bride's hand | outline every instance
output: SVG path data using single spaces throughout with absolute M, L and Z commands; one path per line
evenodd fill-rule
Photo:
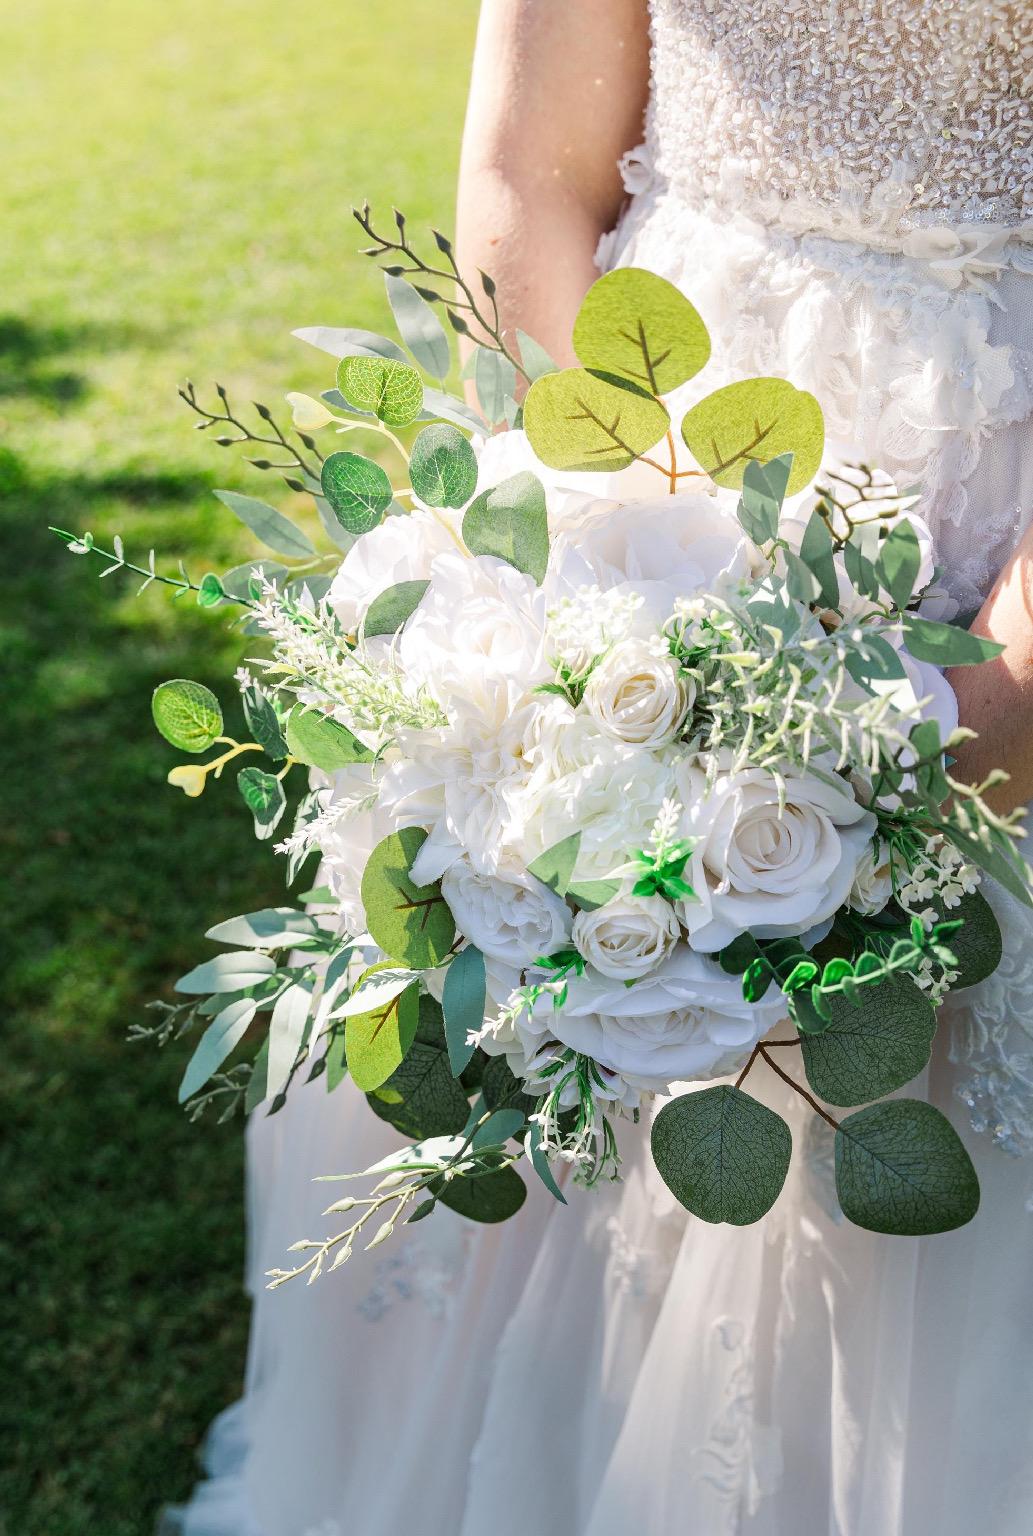
M 484 269 L 496 280 L 502 324 L 508 333 L 520 326 L 561 363 L 573 362 L 570 340 L 573 319 L 584 293 L 597 275 L 592 259 L 600 236 L 616 222 L 624 195 L 617 166 L 620 156 L 641 140 L 648 89 L 648 12 L 643 0 L 483 0 L 463 144 L 457 212 L 458 260 L 465 275 Z

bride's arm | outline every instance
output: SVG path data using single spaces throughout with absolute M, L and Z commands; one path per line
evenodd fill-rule
M 483 0 L 464 136 L 459 186 L 457 257 L 465 275 L 482 268 L 496 280 L 503 326 L 510 333 L 517 325 L 543 345 L 561 364 L 571 362 L 570 335 L 574 314 L 596 273 L 592 260 L 599 236 L 615 223 L 623 196 L 616 161 L 640 140 L 649 85 L 647 0 Z
M 973 625 L 973 632 L 1006 645 L 1005 651 L 997 659 L 979 666 L 955 669 L 948 675 L 958 697 L 961 724 L 979 732 L 979 739 L 965 745 L 958 754 L 957 777 L 972 782 L 981 780 L 994 768 L 1002 768 L 1011 775 L 1009 782 L 987 798 L 1000 811 L 1033 800 L 1033 530 L 1029 531 L 1008 561 Z

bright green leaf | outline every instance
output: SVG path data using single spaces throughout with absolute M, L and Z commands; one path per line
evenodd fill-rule
M 898 1235 L 917 1236 L 949 1231 L 971 1220 L 979 1206 L 979 1183 L 970 1157 L 956 1132 L 939 1110 L 924 1101 L 897 1099 L 870 1106 L 842 1120 L 835 1139 L 836 1188 L 841 1207 L 848 1219 L 867 1230 Z
M 305 533 L 276 509 L 257 499 L 226 490 L 216 490 L 215 494 L 265 545 L 290 558 L 302 558 L 315 552 L 314 547 Z
M 819 404 L 811 394 L 796 389 L 787 381 L 775 378 L 756 378 L 725 386 L 698 402 L 683 418 L 681 430 L 685 443 L 700 466 L 722 487 L 741 488 L 747 463 L 755 459 L 768 460 L 792 452 L 793 464 L 786 491 L 790 496 L 805 488 L 819 468 L 824 446 L 824 422 Z
M 374 461 L 351 451 L 341 451 L 329 455 L 322 465 L 321 480 L 323 494 L 343 528 L 352 535 L 361 535 L 377 525 L 392 502 L 393 492 L 388 474 Z
M 645 391 L 624 380 L 574 368 L 544 375 L 531 386 L 524 401 L 524 428 L 535 454 L 550 468 L 569 471 L 619 472 L 651 449 L 667 432 L 671 423 L 666 409 Z
M 575 321 L 573 336 L 574 350 L 585 369 L 627 377 L 654 396 L 666 394 L 699 373 L 709 359 L 711 348 L 709 334 L 697 311 L 676 286 L 652 272 L 635 268 L 618 268 L 601 276 L 587 292 Z
M 428 506 L 457 509 L 463 507 L 475 493 L 478 473 L 477 459 L 469 440 L 454 425 L 439 423 L 425 427 L 414 440 L 410 460 L 410 474 L 412 487 L 418 497 Z
M 414 981 L 401 993 L 369 1012 L 351 1015 L 346 1019 L 345 1034 L 347 1068 L 356 1086 L 367 1093 L 383 1085 L 402 1062 L 415 1039 L 419 1016 L 419 985 Z
M 789 1127 L 781 1117 L 736 1087 L 724 1085 L 681 1095 L 665 1105 L 654 1121 L 650 1139 L 656 1168 L 680 1203 L 705 1221 L 743 1226 L 757 1221 L 771 1208 L 781 1191 L 789 1167 L 792 1141 Z
M 205 752 L 222 734 L 224 726 L 222 711 L 216 696 L 204 685 L 187 679 L 174 679 L 158 685 L 152 696 L 152 714 L 156 727 L 164 738 L 180 750 L 195 753 Z
M 407 364 L 388 359 L 363 356 L 347 356 L 340 361 L 337 374 L 337 386 L 347 401 L 361 410 L 369 411 L 388 426 L 397 428 L 407 426 L 419 415 L 424 403 L 423 384 L 416 369 Z
M 238 790 L 254 818 L 256 837 L 260 840 L 268 839 L 281 819 L 286 808 L 286 799 L 281 781 L 276 776 L 254 766 L 247 766 L 239 771 L 237 777 Z
M 449 953 L 455 938 L 455 923 L 441 893 L 440 883 L 419 887 L 410 880 L 409 871 L 426 837 L 426 833 L 419 828 L 404 828 L 382 840 L 371 853 L 362 876 L 361 895 L 371 936 L 388 956 L 415 969 L 429 969 L 440 965 Z
M 220 604 L 225 600 L 226 592 L 221 580 L 215 573 L 209 572 L 203 576 L 198 588 L 197 597 L 198 606 L 205 608 L 210 608 Z
M 374 754 L 366 747 L 342 724 L 317 710 L 296 704 L 287 719 L 285 735 L 290 755 L 299 761 L 328 773 L 353 764 L 371 761 Z
M 549 553 L 549 541 L 545 491 L 537 477 L 528 471 L 522 471 L 476 497 L 465 514 L 462 527 L 464 541 L 472 554 L 496 556 L 529 575 L 538 584 L 544 579 Z

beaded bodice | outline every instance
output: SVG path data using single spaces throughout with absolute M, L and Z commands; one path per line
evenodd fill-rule
M 731 206 L 768 221 L 849 234 L 872 230 L 892 243 L 901 232 L 935 224 L 1033 226 L 1033 0 L 653 0 L 653 92 L 649 118 L 649 143 L 655 170 L 685 201 Z

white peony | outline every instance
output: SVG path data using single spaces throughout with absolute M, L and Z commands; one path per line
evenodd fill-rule
M 681 903 L 681 916 L 694 949 L 715 952 L 746 931 L 760 938 L 802 935 L 830 920 L 845 901 L 876 826 L 875 818 L 861 807 L 846 783 L 840 788 L 792 769 L 783 772 L 784 804 L 780 804 L 778 780 L 767 770 L 756 768 L 722 772 L 707 793 L 705 770 L 695 762 L 683 762 L 678 769 L 678 797 L 685 808 L 685 834 L 696 840 L 685 874 L 698 899 Z
M 657 896 L 643 898 L 630 895 L 620 895 L 593 911 L 580 910 L 574 920 L 572 934 L 574 944 L 585 960 L 601 975 L 621 981 L 637 980 L 652 971 L 670 955 L 679 937 L 679 925 L 673 909 L 668 902 Z
M 410 515 L 390 516 L 369 532 L 359 537 L 347 554 L 333 579 L 327 597 L 338 620 L 349 631 L 357 630 L 374 598 L 397 582 L 429 579 L 434 560 L 440 555 L 456 548 L 454 534 L 459 528 L 458 514 L 447 509 L 436 513 L 417 507 Z
M 657 638 L 653 640 L 628 639 L 614 646 L 590 675 L 584 694 L 584 705 L 602 730 L 617 741 L 655 749 L 667 744 L 674 738 L 695 698 L 695 686 L 673 659 L 666 644 Z
M 517 967 L 525 966 L 539 957 L 552 954 L 570 940 L 571 914 L 565 902 L 513 861 L 501 862 L 493 873 L 481 872 L 465 857 L 454 862 L 441 878 L 442 892 L 461 933 L 488 958 Z
M 565 1005 L 557 1011 L 548 997 L 541 998 L 530 1018 L 523 1014 L 514 1026 L 526 1060 L 532 1060 L 551 1037 L 649 1091 L 664 1091 L 672 1082 L 714 1077 L 732 1071 L 763 1035 L 786 1015 L 783 996 L 770 992 L 762 1002 L 751 1005 L 743 1000 L 740 978 L 725 973 L 718 963 L 681 945 L 652 974 L 631 986 L 590 973 L 571 981 Z

